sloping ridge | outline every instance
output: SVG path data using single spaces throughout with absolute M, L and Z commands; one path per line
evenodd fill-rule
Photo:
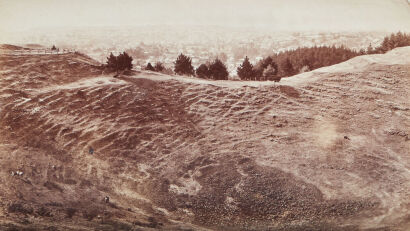
M 410 61 L 408 57 L 410 53 L 410 47 L 401 47 L 390 51 L 385 54 L 379 54 L 365 55 L 359 56 L 338 64 L 330 66 L 317 69 L 313 71 L 300 74 L 287 78 L 283 79 L 283 84 L 296 86 L 297 85 L 305 85 L 311 82 L 320 80 L 321 73 L 329 74 L 330 73 L 360 72 L 370 68 L 374 65 L 405 65 L 410 64 Z
M 247 82 L 231 82 L 236 87 L 229 87 L 226 81 L 202 81 L 181 77 L 169 77 L 144 73 L 116 78 L 103 75 L 99 69 L 75 54 L 56 56 L 0 56 L 0 164 L 1 186 L 0 223 L 6 227 L 31 227 L 67 230 L 109 229 L 128 230 L 134 227 L 150 229 L 181 230 L 189 228 L 196 230 L 305 230 L 309 229 L 330 230 L 405 229 L 409 224 L 408 216 L 410 209 L 410 157 L 409 152 L 410 84 L 408 63 L 392 63 L 401 60 L 408 51 L 408 47 L 394 50 L 385 55 L 358 57 L 336 67 L 311 72 L 315 80 L 304 83 L 284 80 L 280 85 L 267 84 L 256 86 Z M 10 176 L 11 171 L 23 171 L 23 176 Z M 102 202 L 105 195 L 110 197 L 110 203 Z

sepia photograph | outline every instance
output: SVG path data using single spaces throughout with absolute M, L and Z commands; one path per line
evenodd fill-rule
M 0 0 L 0 231 L 323 231 L 410 231 L 410 0 Z

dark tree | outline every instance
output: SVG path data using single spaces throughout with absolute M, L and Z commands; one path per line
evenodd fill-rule
M 288 58 L 286 58 L 282 64 L 281 67 L 282 70 L 284 75 L 286 76 L 290 76 L 296 73 L 295 72 L 295 71 L 292 63 L 290 59 Z
M 405 33 L 399 32 L 395 34 L 394 33 L 389 36 L 386 36 L 380 46 L 374 49 L 376 51 L 373 53 L 385 53 L 393 49 L 398 47 L 409 46 L 410 44 L 410 35 Z
M 133 58 L 130 56 L 125 52 L 122 52 L 117 58 L 119 65 L 118 69 L 121 70 L 131 70 L 133 66 L 132 63 Z
M 374 49 L 371 44 L 371 42 L 367 48 L 367 49 L 366 53 L 369 54 L 373 54 L 374 53 Z
M 117 62 L 117 57 L 112 54 L 114 53 L 110 53 L 110 55 L 111 56 L 107 57 L 107 67 L 111 69 L 116 70 L 117 68 L 118 63 Z
M 365 55 L 366 53 L 365 49 L 363 48 L 362 47 L 359 51 L 359 55 Z
M 152 65 L 151 63 L 148 63 L 146 67 L 145 66 L 145 70 L 151 71 L 155 71 L 155 69 Z
M 273 69 L 274 70 L 273 75 L 277 75 L 279 68 L 277 64 L 275 63 L 277 62 L 272 61 L 269 66 L 271 66 Z
M 154 66 L 155 71 L 160 72 L 164 71 L 165 67 L 164 66 L 161 62 L 156 62 L 155 67 Z
M 263 61 L 262 66 L 262 74 L 259 78 L 262 80 L 273 80 L 277 74 L 279 69 L 277 64 L 273 60 L 270 56 Z
M 263 80 L 271 80 L 269 81 L 275 80 L 275 79 L 277 72 L 277 65 L 273 62 L 274 63 L 269 65 L 264 69 L 263 74 Z M 274 64 L 276 65 L 273 65 Z
M 211 64 L 209 68 L 210 74 L 214 80 L 227 80 L 229 75 L 229 74 L 226 67 L 224 63 L 218 59 L 214 59 L 216 60 Z
M 273 76 L 277 75 L 279 69 L 278 66 L 271 56 L 268 56 L 268 57 L 260 61 L 255 65 L 254 70 L 255 76 L 255 80 L 271 80 L 270 78 Z M 266 75 L 265 73 L 266 69 L 270 66 L 271 67 L 269 77 L 267 73 Z
M 397 43 L 397 47 L 399 47 L 410 46 L 410 34 L 402 33 L 404 32 L 399 31 L 396 35 Z
M 282 77 L 278 76 L 274 76 L 271 80 L 273 80 L 275 82 L 279 82 L 280 81 Z
M 243 80 L 253 80 L 255 77 L 255 73 L 253 67 L 253 66 L 249 61 L 248 57 L 246 56 L 243 62 L 237 69 L 237 73 L 240 79 Z
M 270 65 L 271 65 L 275 66 L 276 64 L 276 63 L 274 64 L 272 63 L 275 63 L 274 62 L 271 56 L 268 56 L 267 58 L 262 61 L 262 68 L 264 69 L 268 67 Z
M 210 76 L 210 72 L 208 66 L 205 64 L 201 64 L 196 70 L 196 75 L 200 78 L 209 78 Z
M 124 52 L 116 56 L 111 53 L 109 57 L 107 57 L 107 67 L 113 71 L 117 71 L 131 70 L 133 65 L 132 64 L 132 57 L 130 56 L 125 52 Z
M 188 76 L 194 75 L 194 69 L 192 65 L 192 61 L 190 57 L 186 56 L 185 55 L 181 53 L 178 57 L 174 64 L 175 64 L 174 68 L 174 72 L 179 75 L 190 75 Z
M 166 68 L 161 72 L 168 75 L 173 75 L 174 73 L 172 69 L 170 68 Z
M 52 50 L 57 50 L 57 49 L 54 44 L 51 49 Z

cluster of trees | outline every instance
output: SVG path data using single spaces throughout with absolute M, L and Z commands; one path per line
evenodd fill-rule
M 299 48 L 297 49 L 278 53 L 263 59 L 255 65 L 251 64 L 248 57 L 245 57 L 244 61 L 237 69 L 237 74 L 241 80 L 250 80 L 263 81 L 267 80 L 279 82 L 282 77 L 289 76 L 302 72 L 312 70 L 321 67 L 335 64 L 346 60 L 358 55 L 359 53 L 344 47 L 330 47 L 325 46 L 321 47 Z M 202 64 L 196 69 L 192 66 L 192 59 L 184 54 L 180 54 L 174 64 L 174 72 L 179 75 L 198 76 L 196 77 L 217 80 L 227 80 L 229 75 L 226 65 L 218 58 L 211 62 Z M 128 70 L 132 69 L 132 58 L 126 51 L 116 56 L 111 53 L 107 60 L 107 67 L 115 71 Z M 157 62 L 154 66 L 149 62 L 145 68 L 145 70 L 160 72 L 168 74 L 172 74 L 172 70 L 166 68 L 161 62 Z
M 117 56 L 113 55 L 113 53 L 110 53 L 110 55 L 107 59 L 106 67 L 110 69 L 112 71 L 117 71 L 131 70 L 133 66 L 132 62 L 133 58 L 125 52 L 124 52 L 122 53 L 121 53 Z
M 158 72 L 162 72 L 165 68 L 163 64 L 160 62 L 156 62 L 154 67 L 150 62 L 149 62 L 145 68 L 145 70 Z
M 160 72 L 166 74 L 173 74 L 173 72 L 170 68 L 166 68 L 163 64 L 162 62 L 156 62 L 154 66 L 149 62 L 144 69 L 149 71 Z
M 338 47 L 334 46 L 331 47 L 327 46 L 321 46 L 319 47 L 315 46 L 313 47 L 305 47 L 281 52 L 267 57 L 261 60 L 254 66 L 249 61 L 248 57 L 245 57 L 244 61 L 237 69 L 238 76 L 243 80 L 249 80 L 264 81 L 269 80 L 278 82 L 283 77 L 290 76 L 322 67 L 340 63 L 360 54 L 353 50 L 346 48 L 343 46 Z
M 276 82 L 280 81 L 280 76 L 277 75 L 279 69 L 277 63 L 273 61 L 272 57 L 268 57 L 258 63 L 257 65 L 253 66 L 250 62 L 247 56 L 246 56 L 243 62 L 237 69 L 237 73 L 240 79 L 243 80 L 256 80 L 260 81 L 265 80 L 276 81 Z
M 194 69 L 194 68 L 192 65 L 192 59 L 189 57 L 181 53 L 177 58 L 174 64 L 174 72 L 179 75 L 185 75 L 192 76 L 195 74 Z
M 410 46 L 410 34 L 399 32 L 385 37 L 381 45 L 375 48 L 370 45 L 367 50 L 363 49 L 357 51 L 341 46 L 324 46 L 304 47 L 293 50 L 283 51 L 264 58 L 254 65 L 250 63 L 249 58 L 246 56 L 243 62 L 237 69 L 237 74 L 241 80 L 249 80 L 264 81 L 268 80 L 278 82 L 283 77 L 290 76 L 322 67 L 336 64 L 347 60 L 359 55 L 380 53 L 384 53 L 397 47 Z M 145 68 L 145 70 L 160 72 L 168 74 L 175 73 L 179 75 L 198 76 L 196 77 L 218 80 L 227 80 L 229 75 L 226 65 L 218 58 L 211 62 L 201 64 L 196 70 L 192 65 L 192 59 L 181 53 L 177 58 L 174 64 L 174 70 L 165 67 L 161 62 L 157 62 L 154 66 L 149 62 Z M 115 56 L 111 53 L 107 61 L 107 67 L 116 71 L 130 69 L 132 68 L 132 57 L 125 52 Z M 140 54 L 141 50 L 133 50 L 133 52 Z M 222 58 L 226 60 L 227 56 Z
M 279 64 L 279 69 L 277 75 L 280 77 L 292 76 L 292 75 L 312 70 L 319 68 L 336 64 L 342 62 L 359 55 L 359 53 L 354 50 L 349 49 L 343 46 L 338 47 L 334 46 L 321 46 L 319 47 L 316 46 L 312 47 L 308 47 L 298 48 L 294 50 L 286 51 L 275 54 L 261 61 L 263 63 L 267 59 L 272 59 L 274 62 Z
M 399 32 L 395 33 L 397 34 L 392 33 L 390 36 L 386 36 L 380 46 L 373 48 L 371 44 L 370 43 L 366 51 L 365 52 L 363 48 L 360 52 L 363 54 L 365 53 L 368 54 L 379 54 L 386 53 L 386 52 L 398 47 L 410 46 L 410 34 Z
M 196 75 L 200 78 L 205 78 L 217 80 L 227 80 L 229 75 L 228 71 L 225 64 L 218 58 L 216 58 L 212 63 L 202 64 L 196 69 Z
M 181 75 L 196 76 L 200 78 L 205 78 L 217 80 L 227 80 L 229 75 L 228 71 L 225 64 L 221 60 L 217 58 L 211 63 L 201 64 L 195 71 L 192 65 L 192 59 L 184 54 L 180 54 L 175 62 L 174 73 Z
M 375 48 L 373 48 L 370 44 L 366 51 L 363 49 L 357 51 L 344 47 L 343 45 L 338 47 L 334 46 L 324 46 L 304 47 L 293 50 L 286 51 L 271 55 L 260 61 L 254 66 L 250 63 L 247 56 L 237 71 L 239 77 L 243 80 L 270 80 L 279 81 L 281 77 L 291 76 L 300 73 L 343 62 L 356 56 L 367 54 L 384 53 L 397 47 L 410 46 L 410 34 L 399 32 L 385 37 L 381 45 Z

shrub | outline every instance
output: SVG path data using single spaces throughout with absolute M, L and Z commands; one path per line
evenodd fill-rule
M 152 66 L 151 62 L 150 64 L 149 62 L 145 68 L 144 68 L 145 70 L 159 72 L 170 75 L 174 74 L 174 73 L 171 68 L 166 68 L 163 64 L 162 62 L 156 62 L 155 66 Z
M 131 70 L 133 66 L 132 64 L 132 60 L 133 60 L 131 56 L 130 56 L 125 52 L 124 52 L 118 56 L 119 68 L 121 70 Z
M 45 187 L 50 190 L 56 190 L 62 192 L 63 192 L 63 188 L 62 188 L 58 185 L 53 182 L 47 181 L 43 184 L 44 186 Z
M 173 75 L 174 73 L 172 69 L 170 68 L 165 68 L 162 72 L 162 73 L 170 75 Z
M 208 66 L 205 64 L 201 64 L 196 70 L 196 75 L 200 78 L 209 78 L 210 76 L 210 72 Z
M 151 63 L 148 63 L 146 67 L 145 66 L 145 70 L 151 71 L 155 71 L 155 69 L 152 65 Z
M 229 74 L 226 67 L 224 63 L 218 59 L 214 59 L 216 60 L 211 64 L 209 68 L 210 76 L 215 80 L 227 80 L 229 75 Z
M 72 218 L 75 214 L 77 211 L 77 209 L 73 208 L 67 208 L 65 211 L 67 219 L 68 218 Z
M 8 206 L 8 212 L 13 213 L 31 214 L 33 213 L 33 209 L 31 207 L 22 205 L 21 203 L 13 203 Z
M 116 56 L 111 53 L 109 57 L 107 57 L 107 62 L 106 66 L 113 71 L 117 71 L 131 70 L 133 65 L 132 64 L 132 57 L 130 56 L 125 52 L 124 52 Z
M 90 209 L 92 210 L 84 211 L 83 212 L 83 218 L 87 219 L 89 221 L 93 220 L 94 218 L 98 216 L 98 210 L 96 209 Z
M 36 212 L 39 216 L 46 217 L 52 217 L 52 215 L 50 211 L 46 208 L 44 207 L 40 207 Z
M 155 71 L 160 72 L 162 72 L 165 68 L 161 62 L 156 62 L 155 67 L 154 66 Z
M 174 71 L 176 74 L 183 75 L 187 75 L 191 76 L 194 75 L 194 69 L 192 65 L 192 61 L 190 57 L 186 56 L 185 55 L 181 53 L 178 57 L 175 62 Z

